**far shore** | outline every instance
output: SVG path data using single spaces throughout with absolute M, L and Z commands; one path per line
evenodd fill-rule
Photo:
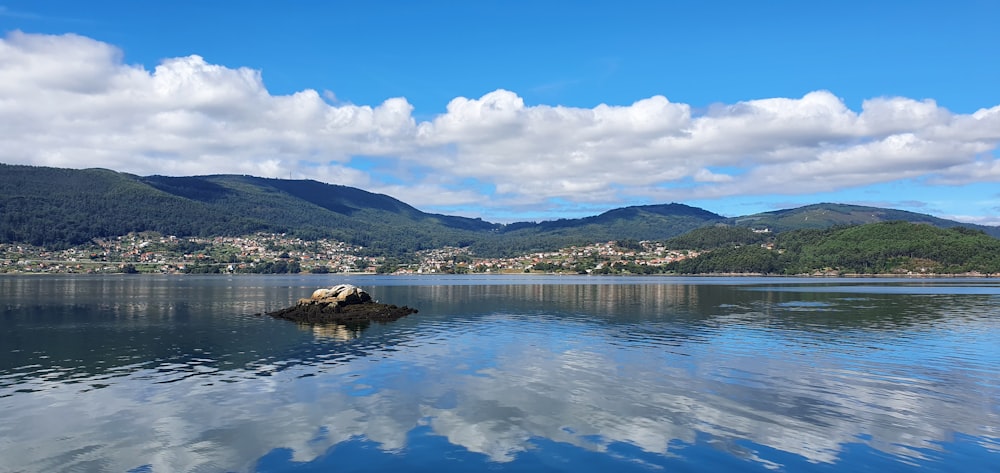
M 193 274 L 174 272 L 142 272 L 134 273 L 112 272 L 0 272 L 0 277 L 23 277 L 67 276 L 78 277 L 113 276 L 133 277 L 156 276 L 187 277 L 191 276 L 224 277 L 267 277 L 271 276 L 320 277 L 328 278 L 333 277 L 370 276 L 395 277 L 465 277 L 469 278 L 486 277 L 520 277 L 529 278 L 546 276 L 607 278 L 611 277 L 676 279 L 683 278 L 773 278 L 804 279 L 982 279 L 1000 278 L 1000 273 L 881 273 L 871 274 L 849 273 L 797 274 L 731 273 L 680 274 L 674 273 L 640 274 L 591 274 L 547 272 L 498 272 L 457 274 L 453 273 L 387 273 L 365 272 L 312 273 L 308 272 L 273 274 L 247 273 L 209 273 Z

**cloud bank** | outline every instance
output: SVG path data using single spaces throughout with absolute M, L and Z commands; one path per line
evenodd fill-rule
M 231 173 L 315 179 L 390 194 L 417 206 L 527 209 L 552 201 L 615 205 L 627 200 L 656 202 L 750 195 L 815 193 L 906 179 L 938 186 L 1000 181 L 1000 105 L 957 115 L 932 101 L 897 97 L 871 98 L 856 112 L 830 91 L 816 91 L 799 98 L 773 98 L 716 105 L 696 114 L 690 106 L 656 95 L 625 106 L 601 105 L 589 108 L 526 104 L 514 91 L 497 90 L 476 98 L 455 97 L 441 114 L 419 122 L 406 98 L 392 98 L 373 106 L 324 100 L 333 93 L 304 90 L 288 96 L 269 93 L 259 70 L 212 65 L 197 55 L 165 59 L 152 70 L 129 64 L 114 45 L 71 34 L 59 36 L 27 34 L 14 31 L 0 42 L 0 162 L 74 168 L 101 167 L 139 174 L 189 175 Z

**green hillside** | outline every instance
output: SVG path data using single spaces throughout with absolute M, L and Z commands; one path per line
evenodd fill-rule
M 775 232 L 783 232 L 801 229 L 822 229 L 834 226 L 851 225 L 895 221 L 904 221 L 914 223 L 925 223 L 942 228 L 949 228 L 961 226 L 980 230 L 1000 239 L 1000 227 L 993 227 L 962 223 L 913 212 L 891 209 L 855 205 L 828 203 L 821 203 L 795 208 L 761 213 L 728 219 L 727 223 L 755 228 L 767 228 Z
M 470 248 L 478 256 L 510 256 L 614 240 L 668 240 L 669 247 L 695 249 L 757 244 L 780 232 L 783 239 L 789 231 L 895 220 L 924 223 L 943 228 L 966 226 L 1000 236 L 1000 227 L 976 227 L 917 213 L 840 204 L 822 204 L 729 219 L 705 210 L 676 203 L 618 208 L 592 217 L 500 225 L 477 219 L 426 213 L 392 197 L 345 186 L 332 185 L 310 180 L 290 180 L 231 175 L 180 177 L 151 176 L 143 177 L 101 169 L 76 170 L 0 164 L 0 243 L 22 242 L 55 249 L 84 244 L 91 240 L 147 231 L 179 236 L 237 236 L 260 232 L 285 233 L 307 240 L 327 238 L 365 247 L 367 254 L 405 258 L 417 251 L 450 246 Z M 763 228 L 774 231 L 770 234 L 753 232 Z
M 441 246 L 470 244 L 480 234 L 493 230 L 498 226 L 480 220 L 423 213 L 390 197 L 343 186 L 334 186 L 312 181 L 291 181 L 240 176 L 167 177 L 160 176 L 142 177 L 100 169 L 74 170 L 39 167 L 0 165 L 0 242 L 22 242 L 54 248 L 83 244 L 94 238 L 123 235 L 132 232 L 150 231 L 179 236 L 213 236 L 242 235 L 262 231 L 294 234 L 303 238 L 331 238 L 365 246 L 378 253 L 402 253 Z
M 365 247 L 370 254 L 404 257 L 416 251 L 446 246 L 471 247 L 478 255 L 513 255 L 528 251 L 547 251 L 570 245 L 622 239 L 664 239 L 723 218 L 707 211 L 679 204 L 633 207 L 613 210 L 594 217 L 547 222 L 500 225 L 477 219 L 426 213 L 389 196 L 308 180 L 288 180 L 229 175 L 182 177 L 149 176 L 143 177 L 99 169 L 75 170 L 0 164 L 0 242 L 23 242 L 57 249 L 82 244 L 92 239 L 145 231 L 181 236 L 233 236 L 259 232 L 287 233 L 306 239 L 330 238 Z
M 697 257 L 673 263 L 671 269 L 685 274 L 743 272 L 781 274 L 806 274 L 820 272 L 863 274 L 909 273 L 937 273 L 942 274 L 971 272 L 1000 273 L 1000 241 L 980 231 L 960 227 L 945 229 L 926 224 L 897 221 L 821 229 L 796 230 L 776 235 L 772 250 L 757 244 L 723 247 L 704 253 Z
M 755 231 L 748 227 L 719 224 L 701 227 L 676 237 L 667 240 L 663 243 L 667 248 L 678 249 L 684 249 L 703 250 L 744 245 L 760 244 L 766 241 L 774 235 L 769 232 L 765 233 Z
M 499 226 L 482 220 L 425 213 L 391 197 L 345 186 L 331 185 L 309 180 L 292 180 L 270 179 L 246 176 L 218 175 L 195 177 L 172 177 L 152 176 L 141 180 L 160 190 L 190 199 L 195 203 L 215 209 L 221 209 L 250 219 L 261 220 L 304 239 L 329 238 L 364 246 L 373 254 L 401 255 L 410 252 L 446 246 L 467 246 Z
M 723 220 L 722 216 L 694 207 L 673 203 L 661 205 L 636 206 L 616 209 L 595 216 L 578 219 L 564 219 L 534 223 L 516 223 L 505 226 L 491 238 L 485 239 L 473 247 L 479 252 L 513 255 L 606 241 L 629 240 L 660 240 L 682 234 L 699 227 Z
M 84 243 L 96 237 L 113 236 L 148 230 L 177 235 L 206 236 L 218 234 L 238 234 L 259 231 L 273 231 L 279 228 L 265 220 L 230 213 L 223 208 L 192 204 L 188 199 L 149 187 L 134 176 L 101 169 L 74 170 L 0 165 L 0 241 L 30 243 L 35 245 L 59 248 Z

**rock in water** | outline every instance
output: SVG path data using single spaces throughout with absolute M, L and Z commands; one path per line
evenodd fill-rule
M 313 292 L 310 300 L 319 302 L 328 303 L 338 302 L 343 305 L 369 302 L 372 300 L 369 294 L 361 289 L 355 286 L 347 284 L 341 284 L 328 289 L 324 288 L 318 289 Z
M 418 311 L 412 308 L 374 302 L 367 292 L 355 286 L 347 284 L 342 284 L 329 288 L 316 289 L 308 299 L 300 299 L 296 305 L 266 314 L 272 317 L 306 323 L 355 323 L 372 321 L 381 322 L 387 322 L 395 320 Z
M 329 297 L 332 291 L 326 288 L 321 288 L 314 291 L 311 297 L 314 300 L 320 300 Z

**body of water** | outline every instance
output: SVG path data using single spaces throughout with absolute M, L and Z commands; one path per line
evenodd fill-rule
M 288 471 L 957 471 L 1000 472 L 1000 281 L 720 278 L 310 276 L 180 277 L 138 276 L 86 277 L 0 277 L 0 472 L 99 471 L 145 472 Z M 306 326 L 258 315 L 292 304 L 317 288 L 347 282 L 361 286 L 382 302 L 417 307 L 421 312 L 388 324 Z

